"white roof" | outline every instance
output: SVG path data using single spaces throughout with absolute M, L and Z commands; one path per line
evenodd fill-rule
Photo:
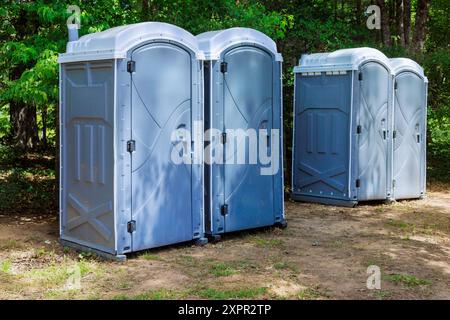
M 397 74 L 403 71 L 411 71 L 416 73 L 427 81 L 427 78 L 425 77 L 423 68 L 416 62 L 415 61 L 408 58 L 394 58 L 390 59 L 391 68 L 392 68 L 394 74 Z
M 368 61 L 377 61 L 385 65 L 389 70 L 390 66 L 389 59 L 380 51 L 372 48 L 362 47 L 364 48 L 343 49 L 328 53 L 306 54 L 302 55 L 298 66 L 294 68 L 294 72 L 319 72 L 328 71 L 351 70 L 358 70 L 360 65 Z
M 222 53 L 229 47 L 241 44 L 262 46 L 262 47 L 274 54 L 276 61 L 282 61 L 282 56 L 277 51 L 276 43 L 269 37 L 263 33 L 253 29 L 247 28 L 238 28 L 237 27 L 223 30 L 213 31 L 203 33 L 197 36 L 200 49 L 203 51 L 206 60 L 219 60 Z
M 128 51 L 140 43 L 152 40 L 167 40 L 181 43 L 193 51 L 198 59 L 204 58 L 199 50 L 196 38 L 186 30 L 170 24 L 157 22 L 144 22 L 130 25 L 116 27 L 100 32 L 90 34 L 83 36 L 77 41 L 67 43 L 66 53 L 60 54 L 58 61 L 59 63 L 111 59 L 121 59 L 126 58 Z

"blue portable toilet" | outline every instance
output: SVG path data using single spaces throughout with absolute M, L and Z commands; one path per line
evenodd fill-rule
M 205 232 L 213 237 L 223 233 L 278 224 L 285 226 L 283 197 L 282 118 L 282 57 L 278 52 L 274 41 L 262 33 L 248 28 L 231 28 L 226 30 L 208 32 L 198 35 L 199 46 L 205 57 L 204 68 L 206 149 L 205 157 Z M 259 161 L 251 161 L 257 146 L 260 151 L 262 143 L 268 144 L 272 160 L 270 169 Z M 239 140 L 237 136 L 239 132 L 264 132 L 252 137 L 250 133 L 246 138 Z M 245 150 L 246 163 L 237 161 L 239 150 Z
M 395 78 L 394 81 L 393 122 L 394 126 L 392 178 L 393 180 L 393 198 L 400 199 L 420 198 L 425 196 L 426 188 L 426 124 L 427 92 L 428 80 L 425 76 L 422 68 L 414 60 L 403 58 L 390 59 L 390 61 Z
M 294 68 L 295 78 L 293 154 L 292 165 L 292 199 L 297 200 L 352 206 L 356 205 L 358 201 L 391 199 L 392 193 L 390 166 L 392 139 L 392 123 L 390 115 L 392 111 L 392 73 L 389 60 L 381 51 L 370 48 L 341 49 L 331 53 L 306 54 L 301 57 L 299 65 Z
M 86 35 L 67 44 L 67 52 L 59 56 L 60 70 L 60 153 L 61 157 L 60 198 L 60 239 L 66 245 L 93 251 L 118 258 L 124 258 L 126 253 L 196 239 L 203 239 L 203 210 L 202 161 L 178 165 L 172 161 L 171 154 L 177 141 L 171 139 L 173 132 L 180 132 L 178 139 L 183 143 L 202 144 L 202 133 L 193 133 L 193 121 L 202 121 L 202 56 L 195 37 L 185 30 L 166 23 L 147 22 L 117 27 L 101 32 Z

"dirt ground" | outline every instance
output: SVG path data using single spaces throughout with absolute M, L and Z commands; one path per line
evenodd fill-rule
M 12 216 L 0 215 L 0 299 L 226 299 L 230 298 L 245 299 L 259 298 L 268 299 L 450 299 L 450 191 L 447 187 L 434 185 L 429 188 L 428 196 L 425 200 L 403 201 L 392 204 L 366 204 L 353 208 L 346 208 L 303 203 L 286 202 L 287 229 L 271 228 L 228 235 L 219 242 L 200 247 L 189 243 L 143 252 L 132 256 L 124 263 L 104 261 L 85 253 L 77 253 L 58 244 L 58 222 L 56 217 L 36 214 L 24 216 Z M 372 264 L 381 269 L 381 290 L 370 290 L 366 287 L 367 269 Z

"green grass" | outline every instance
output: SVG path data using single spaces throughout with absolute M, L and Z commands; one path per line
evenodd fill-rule
M 153 290 L 140 294 L 132 296 L 128 296 L 123 294 L 117 295 L 113 297 L 113 300 L 162 300 L 179 299 L 185 297 L 186 293 L 172 290 L 164 289 L 159 289 L 157 290 Z
M 0 250 L 2 251 L 19 250 L 24 248 L 26 246 L 22 245 L 24 244 L 13 239 L 8 239 L 8 240 L 0 242 Z
M 391 292 L 382 290 L 374 290 L 373 292 L 373 296 L 378 299 L 383 300 L 391 298 L 392 295 Z
M 147 252 L 144 253 L 140 255 L 139 254 L 139 258 L 141 258 L 145 260 L 152 261 L 156 261 L 161 260 L 160 256 L 158 256 L 158 255 Z
M 210 269 L 210 273 L 216 277 L 224 277 L 232 275 L 236 273 L 236 270 L 232 267 L 231 266 L 224 263 L 219 263 L 211 265 Z
M 300 300 L 316 300 L 320 298 L 321 296 L 320 292 L 314 289 L 310 288 L 305 288 L 307 289 L 302 290 L 297 294 L 297 298 Z
M 388 225 L 388 226 L 398 228 L 404 230 L 409 229 L 414 226 L 406 222 L 400 220 L 390 219 L 385 223 Z
M 12 264 L 10 260 L 4 260 L 0 262 L 0 271 L 4 273 L 10 273 Z
M 418 278 L 412 275 L 404 274 L 390 274 L 385 277 L 386 279 L 387 280 L 396 284 L 402 284 L 408 287 L 415 287 L 425 285 L 430 285 L 431 281 L 423 279 Z
M 289 270 L 295 273 L 298 273 L 299 271 L 298 267 L 294 264 L 289 262 L 280 261 L 273 264 L 274 269 L 279 270 Z
M 229 289 L 224 289 L 224 290 L 212 288 L 203 288 L 199 290 L 193 291 L 192 290 L 191 294 L 201 298 L 207 299 L 218 300 L 241 299 L 254 299 L 258 298 L 262 296 L 266 293 L 267 289 L 263 287 L 257 287 L 255 288 L 251 288 Z
M 258 237 L 254 237 L 252 240 L 252 241 L 256 246 L 260 247 L 271 248 L 280 247 L 284 245 L 284 244 L 283 240 L 274 238 L 270 239 L 266 239 Z

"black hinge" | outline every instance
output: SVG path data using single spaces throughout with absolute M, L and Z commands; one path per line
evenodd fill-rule
M 394 129 L 393 134 L 393 139 L 397 138 L 396 137 L 396 132 Z
M 356 179 L 355 183 L 356 187 L 356 188 L 360 188 L 360 179 Z
M 362 130 L 362 126 L 361 125 L 357 125 L 356 132 L 357 134 L 361 134 Z
M 227 62 L 222 62 L 220 66 L 220 69 L 221 73 L 225 73 L 227 72 L 227 68 L 228 64 Z
M 135 140 L 130 140 L 128 141 L 127 142 L 127 151 L 131 153 L 135 151 L 136 149 Z
M 394 89 L 397 90 L 398 86 L 398 84 L 396 80 L 394 84 Z
M 225 144 L 227 141 L 227 135 L 224 131 L 221 135 L 221 140 L 222 144 Z
M 127 62 L 127 72 L 131 73 L 134 72 L 135 72 L 135 61 L 131 61 L 133 60 Z
M 226 215 L 228 214 L 228 206 L 227 204 L 223 204 L 220 209 L 221 213 L 221 215 L 225 216 Z
M 360 81 L 364 80 L 363 79 L 363 76 L 361 72 L 359 72 L 358 79 Z
M 127 223 L 127 232 L 129 233 L 133 233 L 136 229 L 136 221 L 134 220 L 132 220 Z

